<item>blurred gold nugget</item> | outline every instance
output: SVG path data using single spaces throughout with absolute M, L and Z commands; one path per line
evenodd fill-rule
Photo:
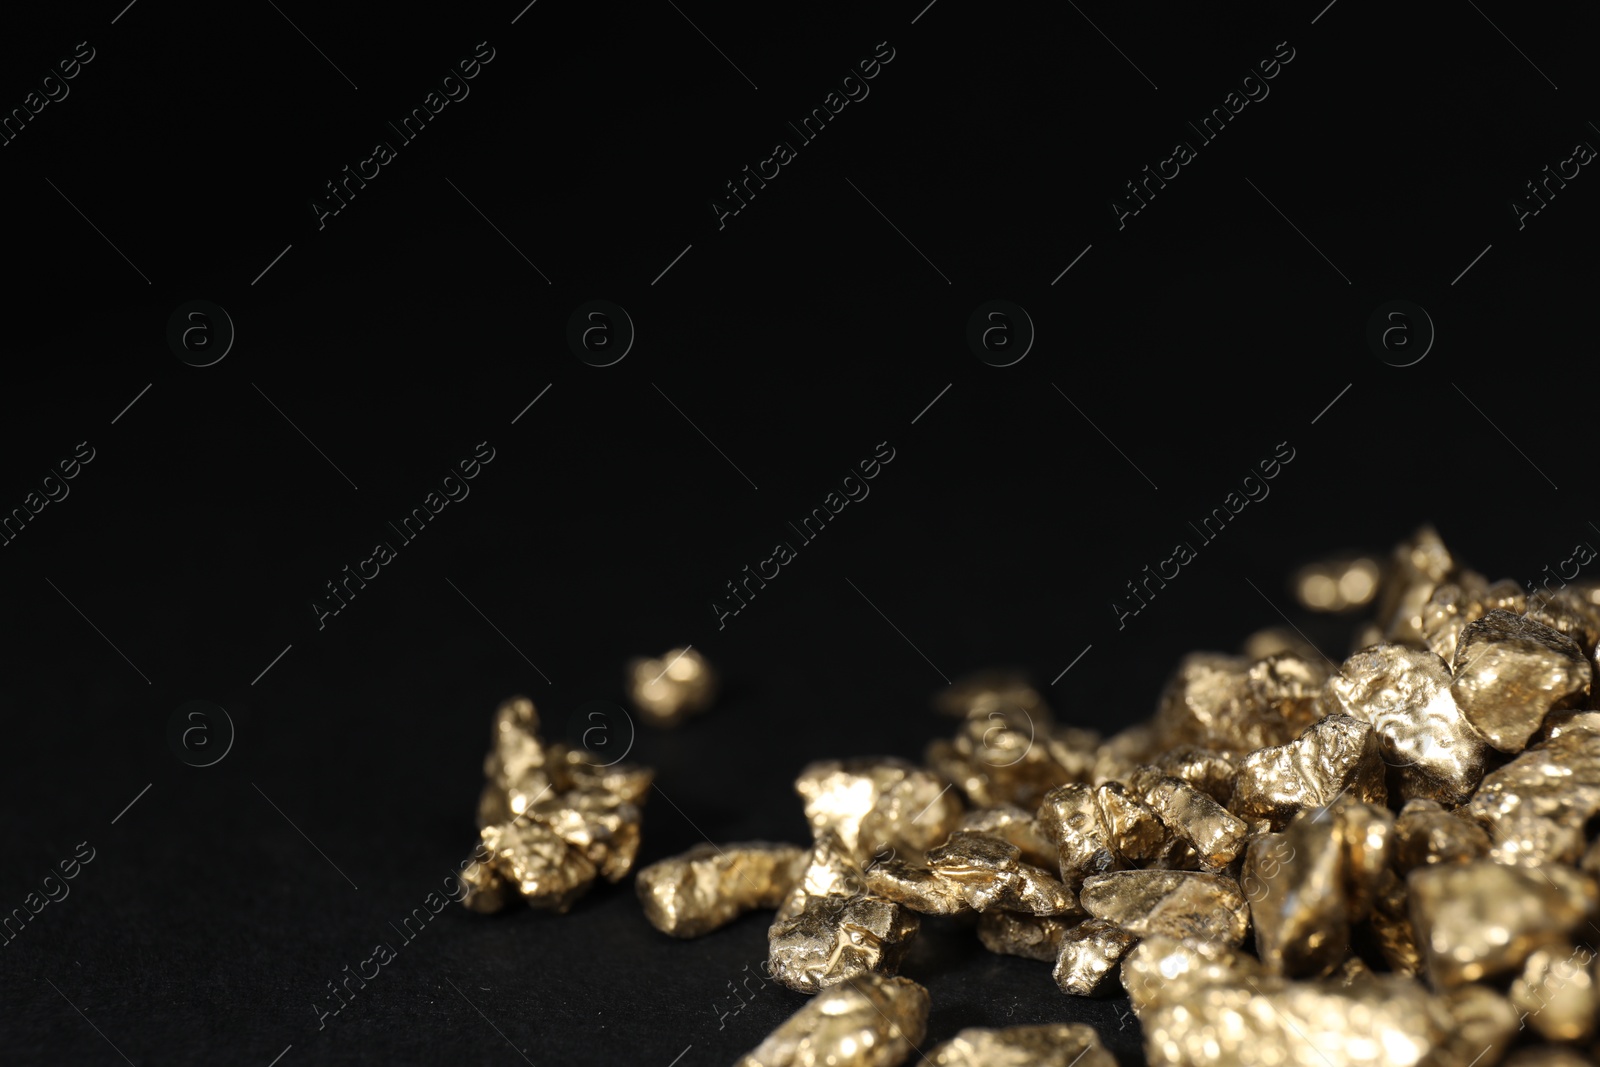
M 531 906 L 565 912 L 599 877 L 616 883 L 631 870 L 641 842 L 641 805 L 647 796 L 654 776 L 649 769 L 622 763 L 600 767 L 585 754 L 560 744 L 545 745 L 539 736 L 539 717 L 532 700 L 517 696 L 500 704 L 493 717 L 490 751 L 483 766 L 487 780 L 479 806 L 480 844 L 475 861 L 463 872 L 465 906 L 478 912 L 496 912 L 519 898 Z
M 823 990 L 786 1021 L 778 1026 L 759 1046 L 737 1061 L 735 1067 L 894 1067 L 904 1062 L 925 1035 L 930 1003 L 928 991 L 909 979 L 866 973 Z
M 1082 1023 L 1055 1023 L 1012 1027 L 1001 1029 L 971 1028 L 962 1030 L 952 1039 L 931 1049 L 926 1060 L 936 1067 L 1116 1067 L 1116 1061 L 1103 1046 L 1094 1028 Z
M 1326 560 L 1301 567 L 1292 578 L 1294 593 L 1301 606 L 1311 611 L 1337 613 L 1364 607 L 1372 601 L 1379 588 L 1380 569 L 1377 561 L 1364 555 Z
M 709 709 L 717 694 L 719 681 L 714 670 L 701 654 L 691 648 L 670 650 L 659 658 L 635 658 L 627 664 L 627 690 L 631 702 L 651 724 L 664 727 L 675 726 L 689 716 Z

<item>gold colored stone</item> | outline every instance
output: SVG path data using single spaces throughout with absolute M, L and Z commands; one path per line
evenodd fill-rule
M 979 915 L 977 930 L 980 941 L 991 952 L 1044 961 L 1054 961 L 1058 956 L 1062 939 L 1077 920 L 1052 917 L 1027 915 L 999 910 L 992 910 Z
M 1381 575 L 1378 562 L 1370 557 L 1361 556 L 1331 559 L 1307 565 L 1296 572 L 1290 582 L 1300 605 L 1310 611 L 1334 613 L 1350 611 L 1368 605 L 1377 594 Z
M 1210 940 L 1180 939 L 1155 934 L 1140 941 L 1122 960 L 1121 980 L 1136 1013 L 1143 1019 L 1149 1010 L 1157 1007 L 1183 1004 L 1211 985 L 1239 985 L 1266 980 L 1259 961 L 1224 942 Z
M 756 841 L 717 846 L 705 842 L 678 856 L 655 863 L 639 871 L 634 885 L 647 919 L 657 930 L 675 937 L 693 938 L 717 929 L 752 909 L 777 908 L 802 876 L 809 863 L 810 851 L 796 846 Z
M 526 807 L 521 818 L 546 825 L 571 846 L 581 851 L 601 876 L 614 883 L 620 880 L 632 869 L 640 845 L 642 816 L 638 807 L 602 790 L 573 788 L 556 795 L 547 795 L 541 800 Z
M 897 860 L 890 860 L 873 866 L 865 871 L 865 884 L 868 892 L 875 896 L 904 906 L 915 912 L 932 915 L 951 915 L 972 912 L 973 908 L 957 883 L 936 871 Z
M 1268 834 L 1251 841 L 1239 881 L 1250 903 L 1258 953 L 1268 974 L 1296 977 L 1323 977 L 1345 962 L 1351 947 L 1351 921 L 1363 918 L 1373 908 L 1384 875 L 1388 873 L 1388 846 L 1393 820 L 1388 811 L 1342 798 L 1333 807 L 1300 811 L 1282 834 Z
M 1446 1041 L 1446 1054 L 1439 1057 L 1439 1061 L 1452 1067 L 1491 1067 L 1501 1061 L 1514 1040 L 1521 1023 L 1517 1009 L 1504 996 L 1487 986 L 1473 983 L 1447 991 L 1441 995 L 1452 1022 Z
M 1318 650 L 1295 631 L 1284 627 L 1269 627 L 1253 632 L 1241 643 L 1240 652 L 1247 660 L 1254 662 L 1282 653 L 1290 653 L 1305 659 L 1314 659 L 1319 657 Z
M 1531 954 L 1542 948 L 1558 947 L 1587 921 L 1600 899 L 1594 880 L 1572 868 L 1550 863 L 1536 871 L 1483 860 L 1414 868 L 1407 878 L 1412 923 L 1433 986 L 1440 990 L 1519 969 Z
M 1404 874 L 1417 867 L 1431 864 L 1464 862 L 1482 857 L 1490 851 L 1490 841 L 1487 833 L 1476 823 L 1447 811 L 1436 802 L 1425 798 L 1415 798 L 1406 802 L 1395 822 L 1394 862 L 1398 871 Z
M 1493 842 L 1491 856 L 1505 863 L 1536 865 L 1546 862 L 1576 863 L 1584 848 L 1583 826 L 1600 811 L 1600 731 L 1574 727 L 1527 750 L 1511 762 L 1486 776 L 1466 809 L 1488 831 Z
M 863 864 L 887 847 L 895 857 L 920 864 L 925 850 L 943 841 L 959 825 L 963 804 L 941 777 L 902 760 L 886 758 L 815 762 L 804 767 L 794 786 L 805 803 L 805 813 L 815 836 L 834 831 L 844 848 Z
M 1595 1034 L 1596 1019 L 1600 1012 L 1600 995 L 1590 965 L 1596 956 L 1591 949 L 1562 943 L 1532 953 L 1525 962 L 1522 972 L 1512 983 L 1510 997 L 1512 1004 L 1523 1013 L 1523 1020 L 1549 1041 L 1586 1042 Z
M 1058 787 L 1046 795 L 1038 811 L 1037 822 L 1041 835 L 1057 845 L 1059 869 L 1063 883 L 1070 888 L 1077 889 L 1086 877 L 1120 868 L 1121 864 L 1103 822 L 1094 787 L 1076 783 Z
M 1231 799 L 1237 770 L 1235 762 L 1223 753 L 1191 746 L 1179 746 L 1160 755 L 1151 765 L 1161 773 L 1180 779 L 1223 805 L 1227 805 Z
M 1497 609 L 1465 627 L 1454 661 L 1451 693 L 1465 717 L 1497 750 L 1510 753 L 1521 752 L 1551 710 L 1581 703 L 1590 690 L 1592 668 L 1573 639 L 1533 619 Z
M 1597 639 L 1600 639 L 1600 606 L 1587 592 L 1572 586 L 1568 586 L 1552 591 L 1540 591 L 1527 598 L 1526 617 L 1551 627 L 1573 640 L 1587 657 L 1596 653 Z
M 1200 872 L 1163 870 L 1128 870 L 1095 875 L 1085 880 L 1079 896 L 1080 905 L 1092 916 L 1110 921 L 1139 938 L 1160 934 L 1172 937 L 1220 940 L 1236 946 L 1243 941 L 1249 922 L 1249 906 L 1237 882 L 1225 876 Z
M 1269 976 L 1236 985 L 1203 986 L 1180 1004 L 1160 1004 L 1141 1013 L 1147 1057 L 1151 1065 L 1183 1065 L 1187 1067 L 1398 1067 L 1439 1063 L 1449 1044 L 1452 1021 L 1447 1006 L 1412 979 L 1394 975 L 1375 975 L 1346 983 L 1336 979 L 1296 982 Z
M 825 829 L 818 837 L 804 873 L 780 905 L 769 931 L 769 971 L 778 982 L 799 992 L 810 993 L 871 971 L 892 975 L 920 923 L 916 912 L 867 892 L 865 874 L 834 831 Z
M 562 755 L 563 769 L 568 785 L 573 788 L 609 794 L 619 801 L 642 806 L 650 793 L 655 774 L 654 769 L 627 762 L 618 762 L 607 765 L 600 764 L 584 750 L 565 750 Z M 553 750 L 560 746 L 551 746 Z
M 1383 761 L 1379 756 L 1378 738 L 1371 724 L 1352 715 L 1332 714 L 1318 721 L 1289 743 L 1257 750 L 1239 761 L 1229 810 L 1247 821 L 1264 819 L 1281 828 L 1299 809 L 1326 805 L 1342 795 L 1381 805 L 1387 798 Z
M 460 878 L 466 889 L 461 902 L 470 910 L 485 914 L 495 913 L 503 910 L 519 897 L 517 890 L 499 872 L 491 862 L 472 861 L 463 868 Z
M 586 892 L 597 875 L 596 868 L 581 850 L 573 847 L 551 828 L 540 823 L 524 820 L 484 828 L 481 832 L 482 843 L 491 855 L 490 862 L 499 874 L 519 892 L 529 906 L 567 912 L 575 900 Z
M 715 699 L 719 683 L 716 673 L 702 655 L 691 648 L 670 650 L 659 658 L 635 658 L 627 665 L 627 687 L 629 698 L 649 723 L 664 727 L 675 726 L 688 716 L 706 710 Z
M 907 978 L 888 978 L 868 973 L 828 987 L 777 1028 L 758 1046 L 739 1060 L 734 1067 L 898 1067 L 925 1037 L 930 1000 L 927 990 Z
M 1091 918 L 1066 931 L 1060 942 L 1053 975 L 1058 986 L 1066 993 L 1089 997 L 1099 991 L 1118 966 L 1123 958 L 1140 939 L 1107 920 Z
M 1317 697 L 1327 678 L 1327 669 L 1320 659 L 1305 659 L 1284 653 L 1253 664 L 1241 657 L 1195 652 L 1185 657 L 1162 695 L 1154 725 L 1167 745 L 1182 743 L 1230 751 L 1248 751 L 1290 740 L 1315 718 Z
M 969 812 L 961 820 L 958 827 L 961 830 L 985 833 L 1005 840 L 1018 847 L 1025 862 L 1045 868 L 1054 868 L 1058 862 L 1058 851 L 1055 845 L 1041 833 L 1034 814 L 1015 805 L 1008 804 Z
M 1490 747 L 1458 707 L 1450 688 L 1452 680 L 1448 665 L 1433 653 L 1391 643 L 1363 650 L 1349 657 L 1328 684 L 1326 694 L 1330 708 L 1366 721 L 1374 726 L 1384 762 L 1398 771 L 1402 797 L 1424 796 L 1452 805 L 1468 798 L 1485 772 Z
M 1074 893 L 1042 869 L 1021 861 L 1019 848 L 1006 841 L 983 833 L 957 831 L 942 845 L 927 852 L 931 873 L 953 884 L 972 909 L 985 912 L 994 908 L 1045 916 L 1082 914 Z
M 1438 585 L 1455 570 L 1455 562 L 1432 525 L 1424 525 L 1410 538 L 1397 545 L 1381 580 L 1376 616 L 1387 640 L 1415 645 L 1422 643 L 1422 611 Z
M 927 1060 L 935 1067 L 1116 1067 L 1116 1060 L 1102 1045 L 1094 1028 L 1083 1023 L 1051 1023 L 998 1029 L 970 1028 L 959 1031 L 955 1037 L 929 1050 Z
M 972 803 L 983 808 L 1011 804 L 1032 810 L 1050 789 L 1067 782 L 1087 780 L 1093 771 L 1100 736 L 1092 731 L 1052 726 L 1046 716 L 1036 715 L 1018 704 L 998 703 L 979 714 L 966 717 L 952 740 L 936 740 L 927 747 L 926 761 L 933 770 L 956 784 Z
M 1173 835 L 1190 845 L 1204 868 L 1219 870 L 1231 864 L 1244 847 L 1248 832 L 1246 824 L 1228 811 L 1214 799 L 1181 779 L 1170 776 L 1160 776 L 1142 786 L 1143 798 L 1165 826 Z
M 1096 786 L 1095 798 L 1107 836 L 1123 867 L 1174 867 L 1193 866 L 1182 862 L 1188 849 L 1185 842 L 1172 834 L 1152 808 L 1120 782 L 1112 781 Z
M 976 672 L 958 679 L 937 693 L 933 701 L 934 709 L 943 714 L 966 718 L 987 718 L 990 712 L 1007 709 L 1024 711 L 1039 726 L 1047 726 L 1054 720 L 1050 709 L 1025 672 L 1008 669 L 990 669 Z

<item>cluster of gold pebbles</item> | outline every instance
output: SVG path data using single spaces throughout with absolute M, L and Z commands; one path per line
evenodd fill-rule
M 951 685 L 935 704 L 961 721 L 953 739 L 933 742 L 922 766 L 890 757 L 811 763 L 795 781 L 814 838 L 809 844 L 707 843 L 638 871 L 635 887 L 649 922 L 674 938 L 700 936 L 753 909 L 777 909 L 769 931 L 769 977 L 814 998 L 739 1062 L 739 1067 L 893 1067 L 913 1058 L 945 1067 L 1114 1067 L 1091 1026 L 1059 1023 L 967 1030 L 924 1052 L 930 993 L 896 971 L 924 915 L 965 916 L 990 951 L 1050 962 L 1063 994 L 1129 996 L 1152 1064 L 1312 1067 L 1359 1065 L 1558 1067 L 1595 1063 L 1600 981 L 1594 945 L 1600 938 L 1600 687 L 1593 686 L 1600 629 L 1600 583 L 1494 584 L 1458 563 L 1432 529 L 1423 528 L 1383 563 L 1345 559 L 1306 570 L 1297 579 L 1302 604 L 1324 610 L 1374 607 L 1343 664 L 1332 663 L 1296 633 L 1265 631 L 1248 639 L 1244 654 L 1193 653 L 1179 664 L 1152 719 L 1107 737 L 1056 723 L 1040 694 L 1017 675 L 990 672 Z M 599 875 L 616 882 L 632 867 L 651 772 L 621 765 L 598 768 L 582 753 L 540 744 L 532 704 L 514 700 L 498 711 L 469 908 L 495 911 L 514 898 L 563 910 Z M 711 669 L 697 656 L 672 679 L 655 678 L 653 719 L 705 706 Z

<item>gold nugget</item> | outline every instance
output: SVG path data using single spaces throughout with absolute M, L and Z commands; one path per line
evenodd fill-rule
M 831 830 L 844 848 L 862 864 L 876 856 L 894 856 L 911 863 L 920 863 L 927 849 L 942 842 L 958 826 L 964 807 L 941 777 L 899 759 L 856 759 L 845 761 L 818 761 L 803 768 L 795 784 L 815 836 Z
M 777 908 L 803 875 L 811 857 L 809 851 L 796 846 L 757 841 L 732 844 L 720 847 L 704 842 L 683 854 L 651 865 L 638 872 L 635 885 L 647 919 L 661 932 L 680 938 L 695 938 L 718 928 L 752 909 Z
M 936 1067 L 1116 1067 L 1116 1061 L 1102 1045 L 1095 1030 L 1082 1023 L 1053 1023 L 996 1029 L 974 1028 L 963 1029 L 952 1039 L 931 1049 L 926 1059 Z
M 1067 919 L 1019 914 L 1000 910 L 993 910 L 980 914 L 977 925 L 978 939 L 991 952 L 1043 961 L 1056 961 L 1063 939 L 1076 922 L 1076 918 Z
M 1068 930 L 1061 939 L 1053 973 L 1056 983 L 1064 992 L 1079 996 L 1090 996 L 1099 991 L 1116 970 L 1122 959 L 1140 941 L 1137 936 L 1104 919 L 1089 919 Z
M 735 1067 L 897 1067 L 925 1036 L 930 1000 L 927 990 L 910 979 L 864 974 L 824 990 L 778 1027 L 760 1045 L 738 1061 Z
M 649 722 L 658 726 L 669 727 L 677 725 L 690 715 L 701 712 L 710 707 L 718 691 L 718 678 L 708 662 L 692 648 L 670 650 L 659 658 L 635 658 L 627 665 L 627 689 L 631 701 Z
M 1226 876 L 1200 872 L 1161 870 L 1128 870 L 1090 876 L 1084 883 L 1079 897 L 1082 907 L 1092 916 L 1106 920 L 1139 937 L 1159 935 L 1223 941 L 1233 946 L 1243 942 L 1250 918 L 1248 903 L 1237 882 Z
M 1590 690 L 1591 666 L 1580 649 L 1568 636 L 1532 619 L 1496 609 L 1465 628 L 1455 655 L 1451 693 L 1466 718 L 1495 748 L 1508 753 L 1521 752 L 1550 711 L 1581 702 Z

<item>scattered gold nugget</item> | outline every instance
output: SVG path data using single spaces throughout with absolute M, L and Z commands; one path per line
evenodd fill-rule
M 1116 1067 L 1116 1061 L 1102 1045 L 1094 1028 L 1080 1023 L 1053 1023 L 996 1029 L 972 1028 L 962 1030 L 952 1039 L 929 1050 L 927 1060 L 936 1067 Z
M 868 974 L 858 976 L 824 990 L 773 1031 L 759 1046 L 740 1059 L 735 1067 L 895 1067 L 903 1062 L 925 1035 L 930 1003 L 928 991 L 909 979 Z
M 698 937 L 727 924 L 752 909 L 777 908 L 804 874 L 810 859 L 810 851 L 796 846 L 763 842 L 743 842 L 720 847 L 703 842 L 682 855 L 652 864 L 639 872 L 634 885 L 648 920 L 661 932 L 680 938 Z
M 627 689 L 631 702 L 651 724 L 666 727 L 675 726 L 690 715 L 706 710 L 715 699 L 719 683 L 715 672 L 701 654 L 691 648 L 671 650 L 659 658 L 635 658 L 627 664 Z

